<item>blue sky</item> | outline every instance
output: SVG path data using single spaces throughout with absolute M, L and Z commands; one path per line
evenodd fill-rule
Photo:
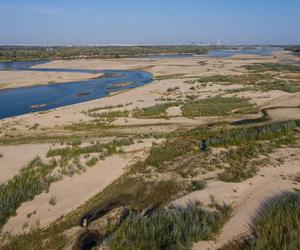
M 219 37 L 224 43 L 253 44 L 300 44 L 300 0 L 50 0 L 0 0 L 0 44 L 143 44 L 164 44 L 185 43 L 205 41 L 216 41 Z

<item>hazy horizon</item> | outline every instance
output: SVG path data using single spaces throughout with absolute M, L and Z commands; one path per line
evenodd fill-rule
M 79 0 L 70 2 L 54 0 L 50 2 L 29 0 L 25 2 L 20 0 L 1 0 L 0 5 L 0 30 L 1 34 L 0 45 L 46 45 L 50 46 L 57 45 L 149 45 L 205 43 L 215 43 L 219 38 L 222 45 L 271 45 L 300 44 L 300 34 L 297 30 L 300 19 L 298 13 L 300 9 L 300 2 L 295 0 L 280 1 L 276 0 L 248 0 L 244 1 L 234 0 L 229 2 L 225 0 L 199 1 L 188 0 L 184 2 L 167 0 L 163 2 L 156 0 L 149 2 L 143 2 L 135 0 L 129 0 L 121 2 L 115 0 L 103 2 L 92 0 L 88 2 Z

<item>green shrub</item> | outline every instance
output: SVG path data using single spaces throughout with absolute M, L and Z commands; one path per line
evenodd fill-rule
M 235 97 L 227 97 L 215 96 L 217 97 L 213 97 L 200 100 L 195 100 L 187 101 L 182 107 L 182 111 L 183 115 L 188 117 L 211 116 L 221 116 L 229 114 L 232 110 L 244 108 L 252 106 L 247 99 L 243 98 Z
M 92 157 L 92 158 L 86 161 L 86 165 L 90 167 L 96 165 L 96 163 L 100 160 L 96 157 Z
M 0 227 L 4 225 L 7 221 L 10 216 L 14 215 L 17 209 L 23 202 L 28 201 L 32 199 L 37 195 L 48 189 L 52 182 L 53 182 L 57 179 L 50 175 L 52 171 L 57 165 L 56 160 L 51 160 L 49 164 L 46 164 L 42 162 L 41 158 L 37 157 L 29 163 L 26 167 L 21 170 L 19 174 L 14 177 L 6 183 L 0 186 Z
M 300 120 L 290 120 L 292 121 L 273 122 L 275 123 L 266 124 L 258 126 L 250 127 L 246 127 L 227 130 L 222 130 L 219 135 L 214 135 L 208 138 L 208 145 L 213 146 L 218 146 L 237 145 L 246 144 L 250 141 L 265 140 L 276 139 L 276 138 L 284 135 L 288 135 L 294 131 L 295 129 L 300 127 Z M 198 131 L 194 131 L 195 134 Z
M 108 244 L 112 250 L 141 249 L 147 250 L 164 249 L 176 250 L 191 249 L 193 241 L 194 242 L 211 239 L 214 234 L 218 232 L 231 213 L 231 209 L 225 205 L 223 206 L 217 206 L 216 211 L 209 211 L 195 205 L 191 204 L 187 208 L 161 209 L 154 212 L 148 219 L 138 214 L 130 214 L 113 235 Z
M 250 234 L 240 239 L 229 243 L 220 249 L 224 250 L 253 250 L 278 249 L 296 250 L 300 249 L 300 192 L 287 192 L 273 198 L 264 203 L 252 221 Z
M 257 72 L 275 71 L 276 72 L 300 72 L 300 66 L 298 65 L 287 64 L 273 63 L 256 63 L 258 64 L 246 65 L 245 67 L 246 69 Z
M 132 112 L 132 116 L 138 118 L 153 118 L 166 117 L 167 114 L 166 111 L 169 107 L 176 106 L 180 105 L 176 102 L 168 102 L 170 103 L 156 104 L 156 105 L 144 108 L 135 108 Z
M 203 190 L 207 185 L 207 184 L 205 180 L 199 180 L 195 181 L 192 181 L 191 190 L 192 191 Z

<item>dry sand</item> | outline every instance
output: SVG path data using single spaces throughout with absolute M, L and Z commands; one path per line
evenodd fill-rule
M 49 149 L 51 145 L 49 144 L 34 144 L 36 145 L 28 144 L 22 145 L 0 145 L 0 152 L 3 156 L 0 159 L 0 185 L 10 179 L 15 175 L 18 174 L 19 170 L 23 168 L 27 163 L 33 159 L 38 156 L 44 156 Z
M 73 82 L 91 79 L 92 78 L 101 76 L 101 74 L 81 73 L 77 73 L 55 72 L 45 72 L 23 71 L 0 71 L 0 89 L 16 88 L 21 87 L 26 87 L 34 85 L 44 85 L 56 83 Z

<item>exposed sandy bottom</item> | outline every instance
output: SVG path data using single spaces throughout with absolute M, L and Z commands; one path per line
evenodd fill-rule
M 44 85 L 56 83 L 73 82 L 79 81 L 86 80 L 96 77 L 101 76 L 101 74 L 81 73 L 77 73 L 55 72 L 45 72 L 23 71 L 0 71 L 0 89 L 15 88 L 22 87 L 26 87 L 36 85 Z

